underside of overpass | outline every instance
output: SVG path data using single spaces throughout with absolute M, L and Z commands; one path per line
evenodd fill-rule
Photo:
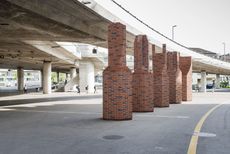
M 109 23 L 116 21 L 125 23 L 94 1 L 90 0 L 90 5 L 85 5 L 77 0 L 62 0 L 58 1 L 52 0 L 47 1 L 35 0 L 28 1 L 14 0 L 2 0 L 0 3 L 0 31 L 1 35 L 0 40 L 0 54 L 1 62 L 0 66 L 4 68 L 15 68 L 19 66 L 31 69 L 41 69 L 43 61 L 51 61 L 53 65 L 52 70 L 61 70 L 66 71 L 71 67 L 76 66 L 76 61 L 79 59 L 72 55 L 65 55 L 63 48 L 56 48 L 56 42 L 60 41 L 71 42 L 81 42 L 107 48 L 107 36 Z M 178 47 L 173 48 L 172 42 L 169 42 L 169 51 L 176 51 L 180 52 L 182 56 L 193 56 L 193 67 L 194 71 L 199 71 L 206 70 L 207 72 L 221 74 L 230 74 L 230 66 L 224 62 L 213 59 Z M 133 54 L 133 47 L 135 35 L 142 33 L 126 23 L 127 27 L 126 38 L 126 46 L 127 54 Z M 161 45 L 150 39 L 150 43 L 156 44 L 156 52 L 161 52 Z M 58 56 L 57 55 L 57 51 L 63 54 Z

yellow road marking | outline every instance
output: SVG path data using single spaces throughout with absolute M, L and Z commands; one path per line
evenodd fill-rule
M 194 133 L 190 141 L 190 142 L 187 154 L 196 154 L 198 139 L 199 138 L 198 134 L 200 133 L 202 126 L 204 122 L 211 113 L 216 109 L 222 105 L 223 104 L 220 104 L 215 106 L 207 112 L 200 120 L 196 126 L 194 130 Z

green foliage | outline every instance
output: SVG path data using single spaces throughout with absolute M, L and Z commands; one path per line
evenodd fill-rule
M 66 74 L 64 73 L 59 73 L 59 78 L 60 82 L 64 82 L 66 78 Z
M 58 83 L 57 82 L 57 73 L 56 72 L 52 72 L 51 77 L 52 84 L 54 82 Z M 66 77 L 66 74 L 64 73 L 59 73 L 59 82 L 64 82 Z
M 223 81 L 220 83 L 220 87 L 224 88 L 228 88 L 229 86 L 229 82 L 227 81 Z

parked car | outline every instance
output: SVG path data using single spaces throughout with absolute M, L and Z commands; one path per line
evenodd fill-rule
M 207 84 L 206 87 L 206 89 L 212 89 L 213 88 L 213 84 Z

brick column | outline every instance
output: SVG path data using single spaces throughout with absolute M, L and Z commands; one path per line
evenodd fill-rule
M 191 101 L 192 99 L 192 58 L 190 57 L 180 57 L 180 68 L 182 72 L 182 100 L 185 101 Z
M 149 66 L 148 47 L 148 43 L 147 36 L 145 35 L 139 35 L 135 37 L 134 48 L 134 69 L 132 86 L 133 98 L 133 111 L 136 112 L 153 112 L 153 105 L 151 89 L 152 89 L 151 84 L 151 75 L 149 71 Z
M 182 73 L 179 67 L 179 60 L 180 56 L 178 52 L 168 52 L 167 55 L 167 64 L 169 80 L 169 103 L 172 104 L 177 104 L 181 103 L 182 99 Z
M 128 120 L 132 119 L 132 74 L 126 65 L 126 27 L 120 23 L 113 23 L 108 26 L 108 49 L 109 54 L 108 59 L 109 57 L 108 67 L 104 70 L 103 75 L 103 119 L 108 120 Z
M 161 53 L 155 53 L 155 47 L 154 45 L 152 49 L 153 51 L 153 72 L 154 78 L 153 76 L 154 86 L 154 106 L 159 107 L 168 107 L 169 105 L 169 81 L 167 69 L 167 59 L 166 46 L 164 43 L 163 48 L 163 52 Z

